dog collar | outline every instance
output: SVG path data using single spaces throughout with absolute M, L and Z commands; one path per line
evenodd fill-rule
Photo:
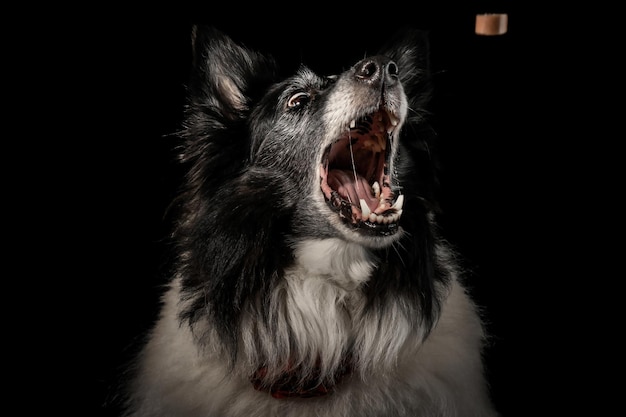
M 338 369 L 333 378 L 326 380 L 320 382 L 318 377 L 320 373 L 320 368 L 318 364 L 314 369 L 313 375 L 309 378 L 303 381 L 300 380 L 299 368 L 288 367 L 277 380 L 268 385 L 265 379 L 267 372 L 267 366 L 259 367 L 250 379 L 255 389 L 260 391 L 269 393 L 272 397 L 277 399 L 292 398 L 308 398 L 324 396 L 332 393 L 337 385 L 346 376 L 352 372 L 352 366 L 350 362 L 346 360 L 342 366 Z

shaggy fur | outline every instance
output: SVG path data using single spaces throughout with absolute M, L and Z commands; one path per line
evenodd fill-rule
M 287 78 L 279 78 L 275 60 L 238 44 L 213 28 L 197 27 L 193 29 L 193 68 L 179 157 L 187 172 L 177 205 L 180 209 L 174 233 L 176 268 L 164 297 L 161 314 L 136 362 L 135 375 L 129 387 L 126 417 L 298 417 L 495 416 L 484 376 L 481 354 L 485 336 L 478 310 L 463 287 L 453 252 L 438 235 L 435 222 L 434 171 L 426 109 L 430 93 L 427 40 L 423 33 L 411 30 L 394 39 L 376 55 L 365 58 L 337 76 L 321 76 L 304 66 Z

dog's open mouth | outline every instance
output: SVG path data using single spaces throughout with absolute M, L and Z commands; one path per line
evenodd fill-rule
M 398 221 L 402 213 L 403 195 L 395 196 L 390 184 L 389 161 L 391 146 L 391 135 L 398 123 L 398 118 L 381 108 L 379 111 L 351 122 L 347 133 L 337 140 L 325 150 L 320 171 L 321 179 L 321 189 L 330 207 L 347 223 L 355 227 L 376 235 L 389 235 L 398 231 Z

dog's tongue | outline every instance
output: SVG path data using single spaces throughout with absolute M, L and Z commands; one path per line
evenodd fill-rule
M 360 176 L 352 171 L 346 170 L 340 170 L 334 169 L 329 171 L 327 181 L 329 186 L 336 191 L 345 199 L 349 201 L 354 205 L 359 207 L 359 200 L 363 199 L 366 203 L 372 212 L 379 206 L 380 202 L 374 195 L 371 186 L 364 177 Z

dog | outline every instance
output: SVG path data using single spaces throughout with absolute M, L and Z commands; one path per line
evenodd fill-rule
M 171 234 L 174 261 L 170 280 L 163 293 L 160 313 L 132 367 L 124 416 L 129 417 L 311 417 L 496 416 L 483 359 L 487 338 L 481 309 L 471 298 L 456 251 L 441 235 L 437 223 L 437 174 L 428 108 L 433 92 L 427 32 L 409 28 L 390 38 L 377 54 L 367 55 L 336 75 L 319 75 L 304 63 L 289 76 L 280 75 L 277 59 L 246 46 L 213 26 L 192 27 L 192 66 L 177 155 L 184 172 L 180 192 L 174 200 L 175 220 Z

